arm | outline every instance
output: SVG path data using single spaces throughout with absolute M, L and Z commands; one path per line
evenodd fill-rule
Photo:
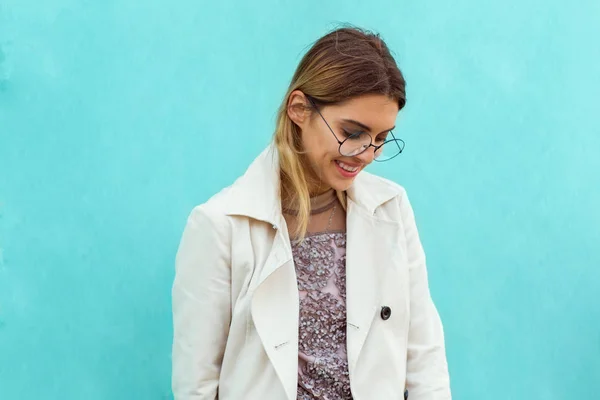
M 217 227 L 200 207 L 196 207 L 189 216 L 179 247 L 176 258 L 176 272 L 172 290 L 172 300 L 174 332 L 172 354 L 172 387 L 175 400 L 214 400 L 218 398 L 218 385 L 222 360 L 229 329 L 231 314 L 230 289 L 231 285 L 229 239 L 225 233 L 227 227 L 223 224 Z
M 408 255 L 410 279 L 410 325 L 408 338 L 407 371 L 407 387 L 410 400 L 450 400 L 451 396 L 447 363 L 445 349 L 443 327 L 437 310 L 432 300 L 429 289 L 426 265 L 426 258 L 419 237 L 415 221 L 414 212 L 405 192 L 400 205 Z

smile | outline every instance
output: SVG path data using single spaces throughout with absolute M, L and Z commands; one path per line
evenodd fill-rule
M 354 166 L 354 167 L 340 161 L 336 161 L 336 162 L 340 167 L 346 171 L 351 172 L 356 172 L 359 168 L 358 166 Z
M 361 166 L 354 166 L 335 159 L 335 163 L 338 171 L 344 178 L 353 178 L 360 172 L 361 168 Z

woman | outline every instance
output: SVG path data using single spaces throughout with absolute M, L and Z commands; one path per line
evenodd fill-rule
M 352 27 L 335 30 L 318 40 L 300 62 L 278 114 L 273 144 L 267 148 L 235 183 L 192 211 L 178 249 L 173 295 L 174 332 L 173 355 L 173 388 L 176 400 L 254 400 L 333 399 L 378 400 L 397 399 L 436 400 L 451 399 L 442 326 L 429 292 L 424 254 L 407 194 L 401 186 L 362 171 L 370 162 L 390 160 L 403 150 L 403 142 L 392 133 L 397 115 L 405 104 L 405 81 L 385 43 L 376 35 Z

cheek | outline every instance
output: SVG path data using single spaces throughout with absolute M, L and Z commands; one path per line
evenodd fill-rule
M 316 151 L 310 154 L 310 159 L 314 169 L 320 172 L 320 175 L 326 175 L 330 174 L 333 166 L 333 160 L 335 156 L 329 149 L 320 148 Z
M 332 148 L 330 143 L 328 147 L 324 146 L 320 149 L 317 160 L 316 160 L 320 169 L 327 174 L 331 174 L 334 170 L 335 164 L 334 166 L 334 161 L 339 155 L 336 148 Z
M 329 162 L 338 156 L 338 146 L 336 142 L 321 132 L 312 130 L 304 132 L 302 139 L 303 147 L 311 161 L 315 164 L 321 165 L 324 162 Z

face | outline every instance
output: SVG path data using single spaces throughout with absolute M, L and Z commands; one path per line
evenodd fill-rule
M 370 147 L 362 153 L 354 156 L 342 156 L 339 150 L 340 146 L 338 140 L 343 141 L 351 135 L 361 133 L 370 135 L 373 145 L 377 146 L 381 144 L 387 139 L 391 139 L 390 131 L 394 128 L 395 121 L 399 111 L 397 102 L 384 95 L 364 95 L 336 105 L 320 107 L 321 116 L 314 108 L 303 112 L 301 106 L 296 108 L 290 107 L 289 116 L 301 128 L 301 137 L 303 146 L 310 169 L 308 172 L 311 195 L 321 193 L 331 188 L 342 191 L 348 189 L 357 175 L 375 159 L 374 148 Z M 294 91 L 290 97 L 290 105 L 299 104 L 310 104 L 301 91 Z

